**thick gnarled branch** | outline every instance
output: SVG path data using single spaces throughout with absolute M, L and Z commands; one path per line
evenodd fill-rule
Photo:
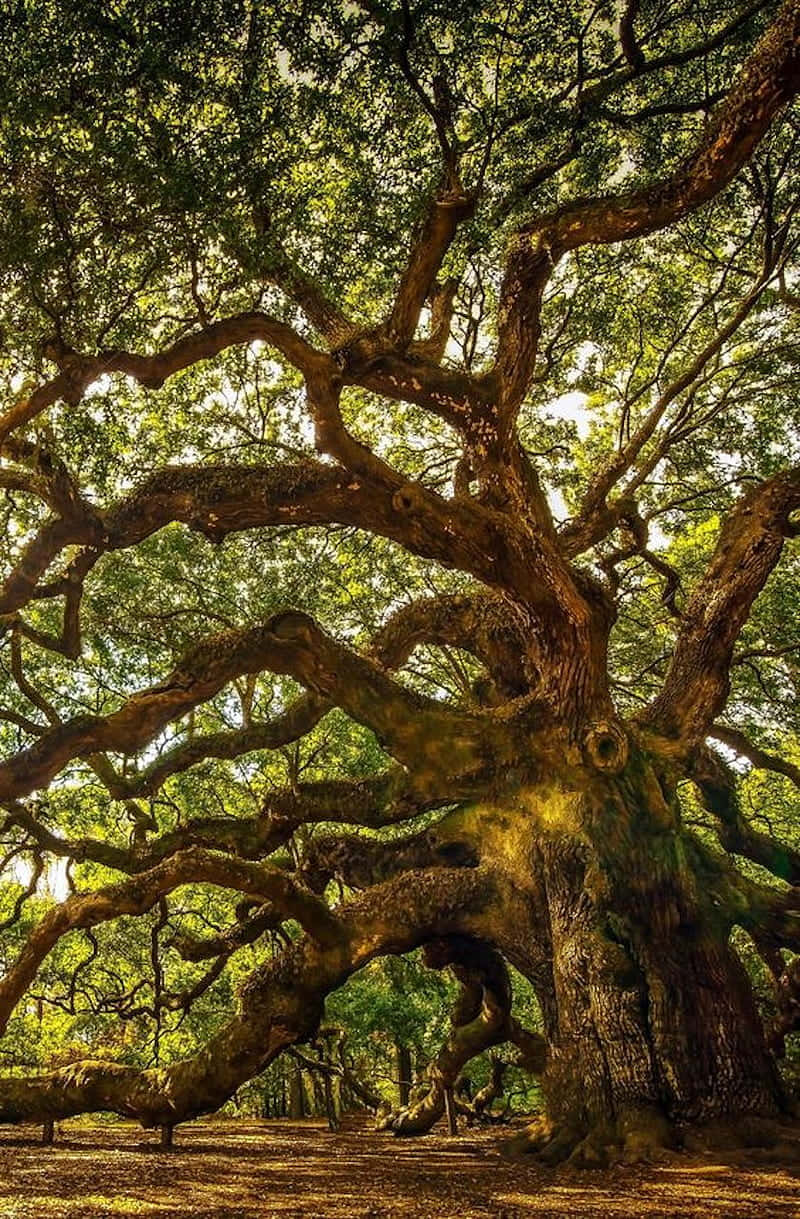
M 146 873 L 94 892 L 74 894 L 46 914 L 33 929 L 13 965 L 0 982 L 0 1033 L 4 1030 L 15 1006 L 33 980 L 43 960 L 62 936 L 76 928 L 89 928 L 124 915 L 139 915 L 149 910 L 167 893 L 185 884 L 208 883 L 243 892 L 263 900 L 267 899 L 288 918 L 296 918 L 320 944 L 332 944 L 340 934 L 339 924 L 324 902 L 299 886 L 287 872 L 269 866 L 194 848 L 173 855 Z
M 500 306 L 497 373 L 501 381 L 505 414 L 513 415 L 524 396 L 533 374 L 539 335 L 542 294 L 555 266 L 566 252 L 586 244 L 607 244 L 644 236 L 676 222 L 724 190 L 747 161 L 777 115 L 800 87 L 800 5 L 797 0 L 785 0 L 780 12 L 752 52 L 726 100 L 720 105 L 697 148 L 667 177 L 644 188 L 621 194 L 576 201 L 529 223 L 518 234 L 507 265 Z
M 492 926 L 488 911 L 497 890 L 490 874 L 478 870 L 409 875 L 381 887 L 338 911 L 340 928 L 336 944 L 321 945 L 308 936 L 303 936 L 276 959 L 257 969 L 240 992 L 240 1012 L 196 1056 L 168 1067 L 145 1070 L 89 1061 L 35 1078 L 13 1078 L 0 1081 L 0 1122 L 51 1121 L 86 1112 L 107 1110 L 138 1119 L 145 1126 L 170 1125 L 216 1110 L 245 1081 L 264 1069 L 285 1047 L 313 1035 L 321 1016 L 325 996 L 375 957 L 386 952 L 406 952 L 431 939 L 454 934 L 486 936 Z
M 184 336 L 163 351 L 150 355 L 119 351 L 106 351 L 97 356 L 83 356 L 63 347 L 52 352 L 61 369 L 57 376 L 37 389 L 0 417 L 0 442 L 60 400 L 77 403 L 91 384 L 106 374 L 119 373 L 133 377 L 146 389 L 158 389 L 176 372 L 217 355 L 228 347 L 262 341 L 280 351 L 290 363 L 302 370 L 312 367 L 319 354 L 286 324 L 263 313 L 255 312 L 239 314 L 208 325 L 202 331 Z
M 741 499 L 724 522 L 713 557 L 687 604 L 671 661 L 661 692 L 639 718 L 664 734 L 690 742 L 702 739 L 726 702 L 730 683 L 729 675 L 734 646 L 754 602 L 781 555 L 785 538 L 794 531 L 789 516 L 800 504 L 800 467 L 779 474 L 755 486 Z

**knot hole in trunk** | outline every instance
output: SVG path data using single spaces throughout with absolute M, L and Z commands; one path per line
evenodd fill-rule
M 628 760 L 628 739 L 621 727 L 609 721 L 598 721 L 588 725 L 584 734 L 584 754 L 587 761 L 596 769 L 606 773 L 617 774 L 623 770 Z

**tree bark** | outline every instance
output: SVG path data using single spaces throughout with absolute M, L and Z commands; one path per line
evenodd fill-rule
M 729 943 L 730 920 L 721 918 L 715 902 L 715 877 L 703 873 L 708 863 L 673 819 L 669 805 L 640 784 L 616 784 L 600 803 L 595 792 L 584 811 L 581 836 L 557 835 L 539 839 L 535 847 L 551 944 L 552 969 L 547 979 L 537 978 L 548 1044 L 547 1066 L 541 1079 L 548 1113 L 512 1149 L 534 1149 L 553 1162 L 566 1158 L 589 1165 L 645 1157 L 673 1144 L 682 1124 L 735 1121 L 746 1115 L 775 1119 L 784 1109 L 778 1074 L 743 966 Z

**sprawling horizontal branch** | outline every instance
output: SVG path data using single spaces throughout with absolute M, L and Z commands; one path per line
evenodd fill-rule
M 757 831 L 743 815 L 738 797 L 736 776 L 717 753 L 707 748 L 697 750 L 692 766 L 691 775 L 698 788 L 704 803 L 716 820 L 718 836 L 723 847 L 730 852 L 751 860 L 765 868 L 777 877 L 796 886 L 800 885 L 800 851 L 768 834 Z
M 0 764 L 0 800 L 9 801 L 47 784 L 70 760 L 106 751 L 131 753 L 147 744 L 169 723 L 210 698 L 235 676 L 266 670 L 289 675 L 326 700 L 334 701 L 358 721 L 372 729 L 398 760 L 418 764 L 425 759 L 438 770 L 446 760 L 449 774 L 466 773 L 479 767 L 481 750 L 488 744 L 482 718 L 450 710 L 436 700 L 425 698 L 396 683 L 381 666 L 333 641 L 305 614 L 289 612 L 274 616 L 265 626 L 224 633 L 207 639 L 189 651 L 165 681 L 130 697 L 118 710 L 105 716 L 82 716 L 45 730 L 34 744 Z
M 241 914 L 237 909 L 237 920 L 235 924 L 212 936 L 197 938 L 184 933 L 175 934 L 169 943 L 185 961 L 197 962 L 214 958 L 225 959 L 240 947 L 254 943 L 267 931 L 277 930 L 285 920 L 272 903 L 259 904 L 255 903 L 255 911 Z
M 473 651 L 508 697 L 526 692 L 524 665 L 520 658 L 524 648 L 524 624 L 520 610 L 519 632 L 509 624 L 515 613 L 514 606 L 496 596 L 480 593 L 418 599 L 397 610 L 373 638 L 368 653 L 385 669 L 393 670 L 402 666 L 419 643 L 449 644 Z M 168 777 L 208 758 L 232 759 L 255 750 L 276 749 L 309 733 L 332 706 L 329 701 L 317 695 L 304 694 L 273 720 L 222 732 L 198 735 L 167 750 L 142 771 L 126 777 L 111 775 L 104 780 L 110 793 L 119 799 L 154 794 Z
M 323 892 L 330 879 L 336 879 L 353 889 L 364 890 L 404 872 L 426 868 L 464 866 L 477 866 L 478 856 L 475 846 L 468 841 L 446 836 L 440 840 L 435 831 L 426 831 L 389 841 L 378 841 L 354 835 L 334 837 L 327 835 L 313 838 L 305 850 L 298 866 L 298 875 L 313 892 Z
M 194 847 L 231 853 L 243 859 L 260 859 L 284 845 L 299 826 L 321 822 L 377 828 L 405 821 L 452 798 L 452 789 L 444 780 L 437 795 L 430 787 L 425 796 L 414 791 L 414 780 L 400 767 L 362 780 L 327 780 L 305 783 L 271 793 L 259 815 L 252 817 L 219 817 L 191 818 L 179 827 L 147 840 L 136 839 L 131 847 L 121 847 L 105 840 L 86 837 L 70 840 L 57 835 L 23 805 L 14 806 L 3 823 L 3 833 L 18 827 L 35 846 L 55 857 L 92 861 L 127 874 L 143 873 L 174 854 Z
M 734 646 L 756 598 L 781 555 L 785 539 L 793 530 L 789 515 L 800 506 L 800 467 L 781 473 L 749 490 L 725 519 L 713 557 L 687 605 L 671 661 L 661 692 L 640 717 L 666 735 L 693 741 L 701 741 L 726 702 L 729 689 L 729 672 Z
M 154 761 L 133 775 L 108 774 L 105 784 L 110 793 L 120 800 L 155 794 L 170 776 L 185 771 L 201 761 L 212 758 L 230 760 L 251 752 L 262 750 L 275 750 L 292 743 L 311 732 L 330 709 L 330 702 L 316 695 L 304 694 L 292 702 L 285 711 L 271 720 L 214 733 L 199 733 L 161 753 Z
M 394 475 L 385 482 L 372 477 L 369 451 L 352 441 L 346 456 L 357 461 L 350 447 L 357 447 L 369 467 L 361 477 L 342 467 L 309 461 L 277 467 L 247 466 L 202 466 L 168 467 L 156 473 L 100 517 L 48 522 L 33 541 L 0 595 L 0 613 L 14 612 L 37 595 L 37 580 L 64 546 L 82 544 L 92 549 L 92 563 L 101 552 L 134 546 L 172 521 L 180 521 L 218 542 L 231 532 L 271 525 L 304 526 L 336 523 L 358 527 L 394 540 L 413 553 L 468 571 L 487 584 L 505 588 L 532 605 L 567 605 L 579 616 L 586 610 L 551 538 L 529 534 L 506 516 L 483 508 L 472 500 L 443 498 L 422 485 Z
M 329 944 L 337 939 L 340 931 L 337 920 L 323 901 L 297 885 L 290 875 L 280 869 L 195 848 L 175 854 L 149 871 L 94 892 L 74 894 L 48 912 L 33 929 L 14 963 L 0 982 L 0 1033 L 4 1030 L 15 1006 L 33 980 L 43 960 L 62 936 L 76 928 L 85 929 L 125 915 L 140 915 L 148 911 L 167 893 L 186 884 L 207 883 L 239 891 L 270 902 L 287 918 L 294 918 L 320 943 Z
M 298 369 L 305 370 L 316 362 L 319 354 L 288 325 L 263 313 L 253 311 L 208 324 L 202 331 L 185 336 L 161 352 L 145 355 L 118 350 L 107 351 L 95 356 L 83 356 L 64 348 L 55 349 L 50 353 L 62 369 L 55 378 L 43 385 L 0 417 L 0 441 L 60 400 L 77 403 L 90 385 L 104 375 L 117 372 L 133 377 L 145 388 L 158 389 L 171 375 L 201 361 L 212 358 L 229 347 L 261 341 L 277 349 Z
M 57 555 L 68 545 L 85 545 L 98 553 L 134 546 L 175 520 L 218 542 L 232 532 L 272 525 L 346 524 L 380 531 L 382 521 L 388 535 L 402 540 L 407 532 L 405 516 L 392 507 L 390 494 L 365 486 L 343 468 L 309 460 L 275 467 L 235 465 L 166 467 L 150 476 L 139 487 L 103 513 L 48 521 L 29 544 L 19 564 L 7 580 L 0 599 L 0 613 L 11 613 L 35 596 L 38 579 Z
M 305 934 L 278 958 L 258 968 L 241 991 L 239 1013 L 194 1057 L 163 1068 L 145 1070 L 95 1062 L 81 1063 L 41 1077 L 0 1080 L 0 1122 L 56 1120 L 84 1112 L 108 1110 L 138 1119 L 144 1126 L 169 1125 L 218 1109 L 242 1083 L 262 1070 L 287 1046 L 310 1037 L 319 1022 L 325 996 L 379 954 L 405 952 L 433 938 L 455 934 L 490 936 L 496 886 L 490 873 L 476 870 L 411 874 L 375 890 L 337 912 L 341 925 L 337 943 L 324 946 Z
M 480 660 L 505 697 L 515 697 L 530 691 L 531 675 L 526 672 L 526 659 L 531 646 L 532 625 L 521 610 L 504 597 L 481 591 L 476 593 L 443 595 L 416 600 L 399 609 L 375 637 L 374 648 L 389 668 L 401 666 L 419 643 L 456 647 L 469 652 Z
M 751 53 L 726 100 L 719 107 L 696 149 L 667 177 L 644 188 L 618 195 L 596 197 L 568 203 L 553 213 L 533 220 L 520 231 L 509 258 L 501 298 L 497 370 L 502 382 L 505 410 L 513 414 L 524 396 L 533 373 L 540 326 L 539 318 L 543 291 L 555 265 L 566 252 L 586 244 L 606 244 L 643 236 L 675 223 L 722 191 L 746 163 L 778 113 L 800 87 L 800 2 L 785 0 L 776 18 Z
M 800 888 L 794 887 L 782 892 L 771 885 L 760 883 L 734 870 L 729 877 L 728 891 L 728 909 L 731 919 L 750 933 L 760 952 L 777 963 L 781 951 L 786 948 L 795 953 L 800 952 Z

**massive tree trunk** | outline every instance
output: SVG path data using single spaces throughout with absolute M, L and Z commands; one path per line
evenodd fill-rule
M 778 1074 L 744 968 L 729 942 L 730 919 L 719 910 L 720 880 L 716 861 L 679 825 L 674 804 L 665 799 L 648 762 L 634 755 L 622 775 L 578 793 L 556 788 L 532 800 L 548 830 L 535 836 L 533 852 L 539 874 L 537 923 L 549 927 L 551 968 L 533 976 L 542 1005 L 548 1044 L 547 1065 L 542 1077 L 548 1116 L 515 1145 L 534 1147 L 553 1160 L 568 1154 L 587 1163 L 603 1161 L 609 1154 L 635 1157 L 675 1140 L 680 1124 L 739 1119 L 743 1114 L 776 1117 L 784 1106 Z

